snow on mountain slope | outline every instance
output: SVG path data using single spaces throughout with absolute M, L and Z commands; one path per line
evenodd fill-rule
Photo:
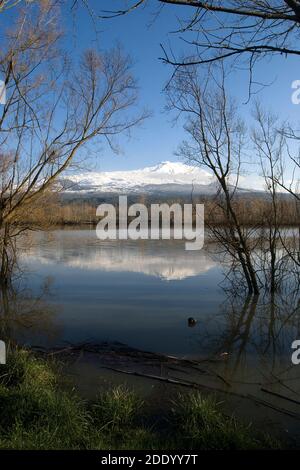
M 216 190 L 216 180 L 214 176 L 206 170 L 179 162 L 174 162 L 166 161 L 156 165 L 140 169 L 128 171 L 90 172 L 72 174 L 62 177 L 60 181 L 64 191 L 68 193 L 86 194 L 105 193 L 138 193 L 143 192 L 154 193 L 166 192 L 173 193 L 189 193 L 193 190 L 195 193 L 208 194 L 213 194 Z M 252 191 L 263 190 L 264 183 L 262 178 L 256 176 L 251 178 L 248 174 L 248 177 L 239 177 L 239 188 Z M 233 174 L 231 183 L 235 186 L 235 178 Z
M 213 183 L 214 179 L 212 175 L 206 171 L 200 168 L 187 165 L 183 163 L 166 161 L 154 166 L 130 171 L 100 172 L 89 172 L 64 176 L 61 182 L 66 191 L 111 192 L 122 192 L 147 190 L 147 187 L 171 185 L 187 185 L 191 188 L 194 185 L 202 185 L 207 186 Z

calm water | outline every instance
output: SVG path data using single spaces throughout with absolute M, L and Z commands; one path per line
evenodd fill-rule
M 59 230 L 48 233 L 34 234 L 31 244 L 22 250 L 20 262 L 24 272 L 19 281 L 18 295 L 11 307 L 15 314 L 10 325 L 11 333 L 24 343 L 45 345 L 50 347 L 72 342 L 121 342 L 138 349 L 183 356 L 210 357 L 223 352 L 230 352 L 240 356 L 246 354 L 249 361 L 260 356 L 269 360 L 272 365 L 282 362 L 290 364 L 291 344 L 294 339 L 300 339 L 299 294 L 277 297 L 272 300 L 261 297 L 258 302 L 229 295 L 222 287 L 224 268 L 216 255 L 217 247 L 209 247 L 210 254 L 204 249 L 200 251 L 185 251 L 183 241 L 101 241 L 97 239 L 94 230 Z M 194 317 L 198 322 L 194 328 L 188 326 L 188 317 Z
M 299 402 L 294 404 L 268 394 L 267 398 L 280 408 L 285 407 L 299 416 L 292 424 L 286 422 L 287 416 L 276 412 L 275 421 L 280 418 L 283 428 L 294 432 L 300 429 L 300 366 L 293 365 L 291 361 L 292 350 L 291 345 L 295 339 L 300 339 L 300 305 L 298 292 L 277 296 L 272 299 L 262 296 L 257 300 L 234 296 L 224 290 L 224 267 L 216 246 L 193 252 L 185 251 L 183 241 L 98 241 L 94 230 L 58 230 L 53 232 L 33 234 L 30 245 L 25 245 L 19 258 L 23 273 L 17 281 L 17 294 L 9 300 L 0 324 L 2 332 L 23 344 L 52 347 L 79 342 L 120 342 L 137 349 L 187 357 L 219 359 L 209 364 L 216 374 L 230 384 L 230 390 L 257 396 L 265 400 L 266 396 L 263 387 L 291 398 Z M 99 372 L 99 367 L 86 364 L 79 371 L 80 380 L 93 390 L 101 383 L 104 371 Z M 258 414 L 264 424 L 267 418 L 266 408 L 258 407 Z M 196 326 L 192 328 L 187 324 L 190 316 L 197 320 Z M 225 353 L 227 360 L 219 360 Z M 247 403 L 243 407 L 247 413 L 248 407 Z M 251 420 L 254 413 L 251 408 L 250 413 Z
M 47 303 L 49 311 L 49 323 L 45 331 L 40 330 L 36 332 L 23 330 L 24 340 L 28 334 L 28 340 L 53 346 L 68 341 L 72 342 L 93 341 L 118 341 L 137 348 L 158 352 L 184 355 L 193 354 L 203 354 L 205 350 L 198 341 L 199 332 L 208 326 L 203 320 L 207 317 L 214 317 L 224 299 L 224 294 L 218 284 L 222 279 L 221 267 L 205 251 L 187 252 L 182 242 L 162 241 L 133 242 L 129 241 L 100 241 L 96 238 L 94 230 L 62 230 L 35 236 L 32 247 L 22 253 L 21 262 L 26 274 L 27 286 L 31 289 L 34 296 L 40 295 L 46 282 L 48 287 L 42 298 Z M 190 328 L 187 321 L 189 317 L 195 317 L 198 321 L 196 328 Z

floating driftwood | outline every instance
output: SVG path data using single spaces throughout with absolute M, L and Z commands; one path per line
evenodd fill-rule
M 179 385 L 191 388 L 197 388 L 201 387 L 198 384 L 187 381 L 177 379 L 168 377 L 159 376 L 151 374 L 147 374 L 135 371 L 127 371 L 107 366 L 101 366 L 102 369 L 105 369 L 113 371 L 119 373 L 131 375 L 150 379 L 168 383 L 175 385 Z
M 272 391 L 262 387 L 261 390 L 263 392 L 271 395 L 275 397 L 280 398 L 284 400 L 288 401 L 295 404 L 300 405 L 300 401 L 286 396 L 279 393 L 275 392 Z
M 202 374 L 214 377 L 222 381 L 227 387 L 231 387 L 231 384 L 223 377 L 218 373 L 207 368 L 203 369 L 203 365 L 212 362 L 219 362 L 223 360 L 219 358 L 207 358 L 198 360 L 183 358 L 171 355 L 166 355 L 132 348 L 122 343 L 117 342 L 111 343 L 106 342 L 98 344 L 87 342 L 83 343 L 75 344 L 68 344 L 68 346 L 61 348 L 53 348 L 51 349 L 38 346 L 32 346 L 32 349 L 37 352 L 48 356 L 63 355 L 78 355 L 83 353 L 83 352 L 100 355 L 102 359 L 111 357 L 119 359 L 129 358 L 134 361 L 137 361 L 144 366 L 166 365 L 167 367 L 181 373 L 188 373 L 183 369 L 188 365 L 188 372 L 195 371 Z
M 271 403 L 264 400 L 258 398 L 252 395 L 249 394 L 245 396 L 255 403 L 269 408 L 278 412 L 286 415 L 298 420 L 300 420 L 300 415 L 291 411 L 287 410 L 284 408 L 279 407 Z
M 300 420 L 300 415 L 250 394 L 243 394 L 235 392 L 229 389 L 231 384 L 217 372 L 202 368 L 205 363 L 215 362 L 219 362 L 223 359 L 217 358 L 209 358 L 200 360 L 196 360 L 138 350 L 130 347 L 122 343 L 106 343 L 96 344 L 88 342 L 77 344 L 69 344 L 64 347 L 49 349 L 34 345 L 31 349 L 41 354 L 49 356 L 80 356 L 83 352 L 97 354 L 103 359 L 112 358 L 120 359 L 128 358 L 134 361 L 137 361 L 144 366 L 166 365 L 170 369 L 182 373 L 184 367 L 206 376 L 214 377 L 220 380 L 226 385 L 226 389 L 194 382 L 184 379 L 163 376 L 132 370 L 126 370 L 100 363 L 100 367 L 114 372 L 159 381 L 167 384 L 179 386 L 192 389 L 205 390 L 211 393 L 217 393 L 232 396 L 241 399 L 249 400 L 258 405 L 266 407 L 295 419 Z M 261 391 L 296 404 L 300 404 L 300 402 L 289 398 L 261 387 Z
M 147 361 L 151 361 L 151 364 L 158 363 L 176 364 L 187 365 L 191 368 L 203 373 L 211 373 L 199 367 L 205 363 L 212 362 L 219 362 L 221 359 L 211 358 L 207 358 L 199 360 L 195 360 L 157 353 L 132 348 L 122 343 L 102 343 L 98 344 L 86 342 L 88 343 L 70 344 L 64 347 L 46 348 L 39 346 L 31 346 L 31 349 L 39 353 L 51 356 L 58 355 L 73 354 L 77 354 L 81 352 L 85 352 L 95 354 L 104 354 L 113 356 L 115 355 L 134 359 L 143 360 L 143 364 L 147 364 Z M 223 381 L 226 379 L 220 377 Z
M 107 366 L 102 366 L 102 368 L 110 370 L 119 373 L 136 376 L 153 380 L 155 380 L 169 384 L 181 386 L 186 387 L 191 389 L 206 390 L 210 392 L 220 393 L 225 394 L 243 399 L 247 399 L 257 404 L 270 408 L 275 411 L 286 415 L 295 419 L 300 420 L 300 415 L 285 409 L 272 404 L 272 403 L 266 401 L 249 394 L 241 394 L 234 392 L 226 390 L 219 389 L 219 388 L 192 382 L 166 377 L 149 374 L 133 371 L 124 370 Z

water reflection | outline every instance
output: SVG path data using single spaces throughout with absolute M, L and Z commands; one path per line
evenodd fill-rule
M 108 241 L 102 242 L 96 239 L 94 231 L 57 231 L 54 237 L 50 234 L 40 237 L 38 244 L 34 243 L 31 248 L 22 253 L 22 261 L 28 264 L 32 263 L 47 264 L 63 264 L 67 267 L 89 271 L 93 270 L 122 273 L 126 272 L 139 273 L 157 277 L 163 280 L 181 280 L 207 272 L 216 266 L 216 262 L 203 251 L 189 252 L 185 251 L 184 242 L 154 241 L 140 241 L 136 242 L 126 241 Z
M 52 287 L 44 292 L 43 301 L 30 317 L 30 327 L 23 336 L 28 341 L 54 346 L 69 342 L 93 341 L 97 343 L 118 341 L 142 350 L 192 357 L 222 359 L 217 366 L 228 382 L 245 383 L 264 381 L 293 380 L 300 372 L 291 362 L 291 343 L 300 336 L 299 294 L 298 290 L 271 297 L 238 297 L 234 292 L 230 294 L 219 286 L 223 278 L 222 263 L 213 258 L 207 251 L 186 252 L 182 242 L 161 241 L 133 242 L 129 241 L 101 242 L 96 239 L 94 231 L 73 230 L 34 235 L 29 248 L 23 249 L 22 260 L 23 268 L 27 270 L 26 281 L 33 295 L 37 298 L 42 279 L 52 277 Z M 23 299 L 21 303 L 23 315 L 18 315 L 18 319 L 26 318 Z M 15 310 L 12 302 L 9 310 Z M 38 330 L 38 339 L 34 332 Z M 48 313 L 55 311 L 55 315 Z
M 46 278 L 42 284 L 38 294 L 33 294 L 29 288 L 23 289 L 18 286 L 2 285 L 0 289 L 0 336 L 2 340 L 16 344 L 30 345 L 37 344 L 47 338 L 52 341 L 56 341 L 59 338 L 60 330 L 54 319 L 58 309 L 45 300 L 49 293 L 51 286 L 51 279 Z
M 257 390 L 263 390 L 263 385 L 275 386 L 277 393 L 280 389 L 285 394 L 290 393 L 300 395 L 300 369 L 292 364 L 291 359 L 292 351 L 291 347 L 293 340 L 300 337 L 300 314 L 299 291 L 290 292 L 288 299 L 280 295 L 261 298 L 257 297 L 239 298 L 233 295 L 228 297 L 221 307 L 214 320 L 216 326 L 214 333 L 209 326 L 207 331 L 200 334 L 199 343 L 204 344 L 214 357 L 221 357 L 226 353 L 226 360 L 221 361 L 217 367 L 219 372 L 225 380 L 239 390 L 244 389 L 248 391 L 249 385 L 255 385 L 261 387 Z M 210 319 L 205 323 L 209 325 Z

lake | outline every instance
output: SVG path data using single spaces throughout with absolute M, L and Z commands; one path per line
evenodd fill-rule
M 219 265 L 204 250 L 192 252 L 184 250 L 184 243 L 179 241 L 101 241 L 97 239 L 94 230 L 60 230 L 49 233 L 38 234 L 34 238 L 32 246 L 21 254 L 21 265 L 26 275 L 26 285 L 30 287 L 34 296 L 39 296 L 45 282 L 50 285 L 49 291 L 42 298 L 57 312 L 52 319 L 56 333 L 55 337 L 49 338 L 49 332 L 41 333 L 33 340 L 51 346 L 68 341 L 72 342 L 93 341 L 118 341 L 137 348 L 163 353 L 183 355 L 198 355 L 205 352 L 198 340 L 199 330 L 206 327 L 202 322 L 207 317 L 214 317 L 224 299 L 224 294 L 218 286 L 222 279 L 222 273 Z M 189 328 L 188 323 L 189 316 L 198 320 L 195 328 Z
M 209 356 L 224 343 L 224 347 L 237 349 L 238 337 L 252 314 L 247 339 L 243 348 L 251 354 L 261 348 L 266 355 L 270 350 L 278 350 L 277 359 L 291 356 L 291 339 L 297 339 L 299 314 L 297 293 L 294 298 L 290 295 L 285 301 L 283 297 L 273 299 L 272 308 L 268 298 L 260 298 L 259 302 L 249 302 L 245 297 L 231 296 L 224 288 L 224 268 L 215 247 L 198 251 L 185 251 L 183 241 L 164 240 L 160 241 L 101 241 L 96 238 L 95 230 L 59 230 L 34 234 L 29 245 L 21 251 L 20 262 L 23 274 L 19 281 L 22 303 L 28 311 L 28 324 L 18 330 L 24 342 L 40 344 L 51 347 L 70 342 L 122 342 L 132 347 L 150 351 L 183 356 Z M 43 318 L 47 323 L 45 330 L 38 326 L 39 318 L 33 310 L 30 324 L 30 307 L 31 297 L 46 305 Z M 188 323 L 190 316 L 198 322 L 192 329 Z M 271 323 L 272 331 L 268 331 Z
M 73 343 L 121 343 L 140 350 L 199 360 L 218 360 L 210 365 L 234 391 L 261 395 L 261 387 L 266 386 L 271 390 L 294 399 L 300 392 L 300 366 L 291 364 L 292 342 L 300 337 L 299 293 L 270 297 L 262 296 L 257 300 L 231 294 L 225 289 L 223 260 L 216 253 L 219 249 L 210 246 L 199 251 L 185 251 L 183 241 L 98 241 L 94 228 L 35 233 L 30 237 L 30 245 L 24 245 L 20 257 L 22 273 L 16 281 L 17 293 L 10 303 L 10 315 L 6 315 L 6 333 L 21 344 L 51 348 Z M 299 412 L 299 405 L 284 402 L 293 413 Z M 192 328 L 188 321 L 191 316 L 196 321 Z M 282 405 L 281 400 L 275 399 L 276 406 Z M 95 369 L 89 369 L 91 374 L 95 373 Z

